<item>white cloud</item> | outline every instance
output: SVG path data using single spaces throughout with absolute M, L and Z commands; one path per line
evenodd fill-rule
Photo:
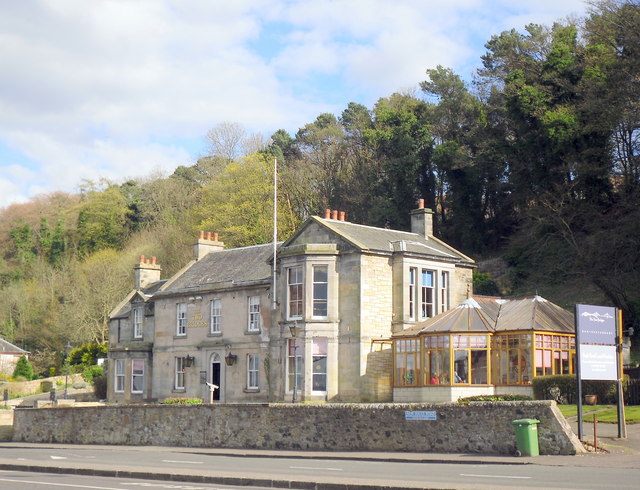
M 350 100 L 370 105 L 378 98 L 422 82 L 425 69 L 441 64 L 456 69 L 478 65 L 483 43 L 505 28 L 520 27 L 531 21 L 548 24 L 569 13 L 584 11 L 582 2 L 482 0 L 437 1 L 405 0 L 236 0 L 227 3 L 207 0 L 138 0 L 134 2 L 95 0 L 84 9 L 74 0 L 27 0 L 5 3 L 0 21 L 0 153 L 3 147 L 20 154 L 25 162 L 0 161 L 0 207 L 32 196 L 34 192 L 73 191 L 81 179 L 105 177 L 118 180 L 160 169 L 167 171 L 189 162 L 201 150 L 180 142 L 195 141 L 220 121 L 236 121 L 267 136 L 280 127 L 292 132 L 324 111 L 341 111 Z M 262 42 L 276 40 L 270 57 L 261 58 Z

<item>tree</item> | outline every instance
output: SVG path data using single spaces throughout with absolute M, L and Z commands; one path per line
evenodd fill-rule
M 88 192 L 84 200 L 80 203 L 77 229 L 79 250 L 85 254 L 108 248 L 119 248 L 123 246 L 126 235 L 126 220 L 131 212 L 124 197 L 117 186 L 111 185 L 102 192 L 92 190 Z
M 247 132 L 241 124 L 234 122 L 224 121 L 208 131 L 205 138 L 209 145 L 209 151 L 212 156 L 218 156 L 223 158 L 230 162 L 241 156 L 243 144 L 247 137 Z
M 391 97 L 380 99 L 373 108 L 374 128 L 366 133 L 375 148 L 376 158 L 380 159 L 379 179 L 374 191 L 370 217 L 372 224 L 402 229 L 409 229 L 409 216 L 407 210 L 415 208 L 418 198 L 423 196 L 431 208 L 435 204 L 433 172 L 431 165 L 433 138 L 428 118 L 428 104 L 410 95 L 395 93 Z
M 199 229 L 217 232 L 226 245 L 233 247 L 267 243 L 272 240 L 273 230 L 273 163 L 260 156 L 251 156 L 230 164 L 218 178 L 202 189 L 201 196 L 201 205 L 196 208 L 195 212 L 199 225 Z M 278 230 L 282 237 L 289 236 L 299 223 L 285 197 L 279 194 Z
M 32 380 L 34 376 L 34 372 L 33 367 L 24 354 L 19 359 L 16 365 L 13 375 L 14 378 L 24 378 L 27 380 Z

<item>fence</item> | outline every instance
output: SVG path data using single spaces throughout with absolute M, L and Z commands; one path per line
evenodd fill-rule
M 624 393 L 625 399 L 624 401 L 626 405 L 640 405 L 640 379 L 630 379 L 627 385 Z

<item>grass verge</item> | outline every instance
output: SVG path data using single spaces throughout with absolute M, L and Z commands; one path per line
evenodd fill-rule
M 614 405 L 583 405 L 583 422 L 592 422 L 594 414 L 595 414 L 599 422 L 610 423 L 617 423 L 617 407 Z M 640 423 L 640 406 L 625 406 L 625 419 L 627 424 Z M 558 407 L 565 417 L 577 416 L 577 405 L 558 405 Z

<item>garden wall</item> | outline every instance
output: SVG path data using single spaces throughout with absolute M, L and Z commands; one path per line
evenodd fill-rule
M 169 405 L 138 405 L 71 408 L 19 409 L 15 411 L 13 440 L 25 442 L 88 444 L 142 445 L 296 450 L 385 451 L 502 454 L 515 454 L 515 438 L 512 420 L 524 418 L 536 418 L 541 421 L 538 431 L 541 454 L 574 454 L 585 451 L 554 403 L 546 400 L 527 402 L 480 402 L 467 405 L 451 404 L 438 405 L 424 404 L 328 404 L 324 405 L 258 404 L 222 404 L 183 406 Z M 408 420 L 407 413 L 419 417 L 423 420 Z M 436 416 L 434 421 L 423 419 Z

